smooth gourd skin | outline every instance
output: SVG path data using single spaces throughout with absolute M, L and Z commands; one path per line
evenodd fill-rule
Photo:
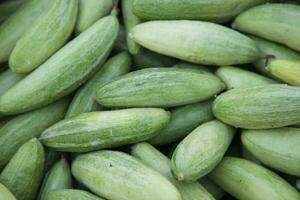
M 134 108 L 132 109 L 128 109 L 109 111 L 105 111 L 84 113 L 74 117 L 63 120 L 54 125 L 43 132 L 40 139 L 43 143 L 45 145 L 53 149 L 61 151 L 76 152 L 85 152 L 100 149 L 116 147 L 147 140 L 157 134 L 159 130 L 160 130 L 166 126 L 170 119 L 169 115 L 165 110 L 158 108 Z
M 79 0 L 79 9 L 78 16 L 75 28 L 75 33 L 78 35 L 83 32 L 95 23 L 96 21 L 109 14 L 113 6 L 113 0 Z
M 214 200 L 211 194 L 205 190 L 203 186 L 197 182 L 192 183 L 188 183 L 178 182 L 174 177 L 171 172 L 171 160 L 163 154 L 158 150 L 148 143 L 142 142 L 143 143 L 138 143 L 132 146 L 131 153 L 134 157 L 140 160 L 145 165 L 150 167 L 166 177 L 170 180 L 179 191 L 181 195 L 183 200 Z
M 192 182 L 196 181 L 211 172 L 218 164 L 222 159 L 231 142 L 233 138 L 235 133 L 235 129 L 219 121 L 215 120 L 203 124 L 199 126 L 194 130 L 178 144 L 172 156 L 172 171 L 174 175 L 179 181 Z
M 43 147 L 39 141 L 35 138 L 29 141 L 23 145 L 22 145 L 3 170 L 0 175 L 0 182 L 8 188 L 14 195 L 18 200 L 30 200 L 34 199 L 38 191 L 42 177 L 43 170 L 44 164 L 44 151 Z
M 180 192 L 162 175 L 143 164 L 140 161 L 129 155 L 121 152 L 113 151 L 99 151 L 79 156 L 72 162 L 72 173 L 76 179 L 95 193 L 107 199 L 116 200 L 120 199 L 125 200 L 181 200 Z
M 35 137 L 39 137 L 42 132 L 50 126 L 62 119 L 63 119 L 67 109 L 69 102 L 69 100 L 65 98 L 47 106 L 43 108 L 26 113 L 15 117 L 11 119 L 0 128 L 0 168 L 4 166 L 10 159 L 15 153 L 21 145 L 22 146 L 26 142 Z
M 21 81 L 0 97 L 0 114 L 16 114 L 32 110 L 41 107 L 69 94 L 76 89 L 88 79 L 101 65 L 107 57 L 113 45 L 118 33 L 118 29 L 119 25 L 116 17 L 112 15 L 100 20 L 87 30 L 74 39 L 57 52 L 37 69 Z
M 208 22 L 185 20 L 175 20 L 171 21 L 165 20 L 167 21 L 153 21 L 142 23 L 133 28 L 133 34 L 136 41 L 143 46 L 158 53 L 194 63 L 209 65 L 229 65 L 251 63 L 259 58 L 259 51 L 254 42 L 246 36 L 238 32 L 220 25 Z
M 300 17 L 300 6 L 296 5 L 288 4 L 266 4 L 264 5 L 258 6 L 250 9 L 240 14 L 235 20 L 232 25 L 233 28 L 243 32 L 255 35 L 276 42 L 283 44 L 297 51 L 300 51 L 300 23 L 299 19 Z
M 216 70 L 216 74 L 226 85 L 228 90 L 236 88 L 242 88 L 258 86 L 266 85 L 270 84 L 274 84 L 277 82 L 273 80 L 265 77 L 256 73 L 245 70 L 235 67 L 227 66 L 223 66 L 225 67 L 219 67 L 217 71 Z
M 17 42 L 27 29 L 48 9 L 52 2 L 48 0 L 30 0 L 23 5 L 14 13 L 5 20 L 0 26 L 0 50 L 1 48 L 0 57 L 0 63 L 4 63 L 4 62 L 8 61 L 10 55 Z
M 58 190 L 55 190 L 50 192 L 48 196 L 47 200 L 103 200 L 103 199 L 92 194 L 86 191 L 74 189 L 62 189 Z
M 231 157 L 225 157 L 223 160 L 209 176 L 211 179 L 226 191 L 238 199 L 243 200 L 266 200 L 266 198 L 274 200 L 281 200 L 285 199 L 292 200 L 298 200 L 300 197 L 300 195 L 295 188 L 290 185 L 283 179 L 279 176 L 273 172 L 265 168 L 250 161 L 243 159 Z
M 141 23 L 141 21 L 138 17 L 134 15 L 133 10 L 133 0 L 122 0 L 121 2 L 123 19 L 125 27 L 126 33 L 127 44 L 129 52 L 134 55 L 140 53 L 141 47 L 135 41 L 133 37 L 132 30 L 137 24 Z
M 255 87 L 234 89 L 224 93 L 217 97 L 213 106 L 213 111 L 216 118 L 226 123 L 235 127 L 250 129 L 262 129 L 282 127 L 295 124 L 300 122 L 300 88 L 281 84 L 272 84 L 268 85 Z
M 286 60 L 274 59 L 276 60 L 272 60 L 268 63 L 267 68 L 270 72 L 270 73 L 278 78 L 283 81 L 291 85 L 298 86 L 300 86 L 300 60 Z
M 72 33 L 76 20 L 77 16 L 78 4 L 78 0 L 70 0 L 66 1 L 58 0 L 51 0 L 51 5 L 43 15 L 32 25 L 26 31 L 18 41 L 11 54 L 9 60 L 9 65 L 12 70 L 17 73 L 28 73 L 38 67 L 60 48 L 62 47 Z
M 155 146 L 168 144 L 179 140 L 183 138 L 188 134 L 194 129 L 201 124 L 211 120 L 214 118 L 212 111 L 212 99 L 207 101 L 198 103 L 191 104 L 184 106 L 179 107 L 171 110 L 171 119 L 167 126 L 161 130 L 159 132 L 156 136 L 150 139 L 148 142 Z
M 0 182 L 0 200 L 16 200 L 16 199 L 12 193 L 2 184 Z
M 65 158 L 62 158 L 62 159 L 53 165 L 53 166 L 46 176 L 42 185 L 40 195 L 38 199 L 41 200 L 48 200 L 49 194 L 52 191 L 62 189 L 68 189 L 72 188 L 72 177 L 71 173 L 70 168 Z
M 283 127 L 285 128 L 272 129 L 258 130 L 244 130 L 242 133 L 241 138 L 243 146 L 256 158 L 264 164 L 285 173 L 298 177 L 300 177 L 300 156 L 299 152 L 300 150 L 300 128 Z
M 67 118 L 86 112 L 89 112 L 99 110 L 99 105 L 96 101 L 96 94 L 97 88 L 110 82 L 114 79 L 129 72 L 131 64 L 131 60 L 130 55 L 126 52 L 122 52 L 112 57 L 108 60 L 106 62 L 100 70 L 94 75 L 92 79 L 91 79 L 77 91 L 71 103 L 65 118 Z
M 0 74 L 0 95 L 4 94 L 6 91 L 12 87 L 18 82 L 26 76 L 24 75 L 17 74 L 13 72 L 9 69 L 6 70 Z
M 150 20 L 172 20 L 187 19 L 209 21 L 217 23 L 223 23 L 229 21 L 241 12 L 251 7 L 271 1 L 265 0 L 229 0 L 225 1 L 219 0 L 133 0 L 134 14 L 143 19 Z
M 261 53 L 261 59 L 260 59 L 253 63 L 253 64 L 259 72 L 274 79 L 278 79 L 266 69 L 267 62 L 268 60 L 268 56 L 273 56 L 277 59 L 296 60 L 300 60 L 300 53 L 280 44 L 263 39 L 258 37 L 248 35 L 255 42 Z
M 149 68 L 132 72 L 117 79 L 99 88 L 97 92 L 97 102 L 101 105 L 107 107 L 169 107 L 189 104 L 209 99 L 220 92 L 224 86 L 222 82 L 213 74 L 192 69 L 166 68 Z

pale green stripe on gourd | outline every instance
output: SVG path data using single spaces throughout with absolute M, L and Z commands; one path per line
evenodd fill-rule
M 48 196 L 47 200 L 103 200 L 103 199 L 92 194 L 86 191 L 74 189 L 63 189 L 59 190 L 51 191 Z
M 71 173 L 70 168 L 65 158 L 63 158 L 59 161 L 52 167 L 47 176 L 46 176 L 42 185 L 40 195 L 38 199 L 41 200 L 48 200 L 49 194 L 52 191 L 62 189 L 68 189 L 72 188 L 72 177 Z
M 138 69 L 149 68 L 166 67 L 170 67 L 176 63 L 177 61 L 177 59 L 176 59 L 162 55 L 146 49 L 144 48 L 142 48 L 139 54 L 133 55 L 133 64 L 134 62 L 133 68 Z
M 83 86 L 77 91 L 71 103 L 67 113 L 66 118 L 72 117 L 82 113 L 87 112 L 99 110 L 99 105 L 96 101 L 96 92 L 97 88 L 102 86 L 106 84 L 116 78 L 129 72 L 131 64 L 131 60 L 130 55 L 126 52 L 122 52 L 110 58 L 103 66 L 94 76 L 94 77 L 90 80 Z
M 171 119 L 169 123 L 166 127 L 159 131 L 157 135 L 148 141 L 153 145 L 163 145 L 171 143 L 179 140 L 183 138 L 198 126 L 201 124 L 211 120 L 214 118 L 212 111 L 212 99 L 207 101 L 198 103 L 191 104 L 173 109 L 171 112 Z
M 0 25 L 0 63 L 4 63 L 4 62 L 8 61 L 10 55 L 18 40 L 24 33 L 28 28 L 30 26 L 35 23 L 36 20 L 48 9 L 52 2 L 48 0 L 29 0 L 10 16 Z
M 18 200 L 30 200 L 34 199 L 38 191 L 42 177 L 43 170 L 44 164 L 44 151 L 43 147 L 39 141 L 34 138 L 29 141 L 23 145 L 22 145 L 3 170 L 0 175 L 0 182 L 8 188 L 14 195 Z
M 218 164 L 222 159 L 231 142 L 233 138 L 235 133 L 235 129 L 221 122 L 214 120 L 201 125 L 190 133 L 190 134 L 179 143 L 174 152 L 172 156 L 172 171 L 177 180 L 182 181 L 188 182 L 192 182 L 197 180 L 203 177 L 212 171 Z
M 0 114 L 14 114 L 29 111 L 41 107 L 69 94 L 86 81 L 94 72 L 98 70 L 102 63 L 104 62 L 113 46 L 115 40 L 117 36 L 119 24 L 115 16 L 111 15 L 100 20 L 91 27 L 63 47 L 37 69 L 0 97 Z
M 78 16 L 75 28 L 75 33 L 78 35 L 83 32 L 91 26 L 97 21 L 105 16 L 109 14 L 112 9 L 113 5 L 113 1 L 111 0 L 79 0 L 79 9 Z
M 264 164 L 285 173 L 298 177 L 300 177 L 300 139 L 300 128 L 295 128 L 285 127 L 284 128 L 261 130 L 243 130 L 241 137 L 243 146 L 255 157 L 259 160 Z
M 296 60 L 300 60 L 300 53 L 297 52 L 282 45 L 260 38 L 252 36 L 248 36 L 257 43 L 256 44 L 260 50 L 261 54 L 261 59 L 260 59 L 253 63 L 253 64 L 259 72 L 272 78 L 277 78 L 271 74 L 270 73 L 266 68 L 266 65 L 268 61 L 268 57 L 274 57 L 277 59 Z
M 10 56 L 9 61 L 9 65 L 12 70 L 16 73 L 28 73 L 38 67 L 60 48 L 62 47 L 72 33 L 76 20 L 77 16 L 78 4 L 78 0 L 51 0 L 51 5 L 43 15 L 32 25 L 28 29 L 21 37 L 16 44 Z
M 2 184 L 0 182 L 0 200 L 16 200 L 16 199 L 12 193 Z
M 276 59 L 272 60 L 268 63 L 267 68 L 271 74 L 275 76 L 281 80 L 291 85 L 298 86 L 300 86 L 300 60 L 281 60 Z
M 173 68 L 149 68 L 132 72 L 126 75 L 122 76 L 116 80 L 111 82 L 100 88 L 97 92 L 97 102 L 101 105 L 107 107 L 168 107 L 188 104 L 206 100 L 217 94 L 223 89 L 224 85 L 215 75 L 198 70 Z
M 242 88 L 260 86 L 271 84 L 275 84 L 277 82 L 273 80 L 265 77 L 254 72 L 252 72 L 235 67 L 227 66 L 223 66 L 225 67 L 221 67 L 216 71 L 216 75 L 226 84 L 228 90 L 236 88 Z
M 118 200 L 116 199 L 129 200 L 181 200 L 180 192 L 164 177 L 154 170 L 149 168 L 133 157 L 125 153 L 113 151 L 99 151 L 96 152 L 78 156 L 72 163 L 72 173 L 77 180 L 82 183 L 95 193 L 107 199 Z
M 209 176 L 216 183 L 226 191 L 240 200 L 264 200 L 268 199 L 277 200 L 300 200 L 300 195 L 295 188 L 290 185 L 283 179 L 273 172 L 265 168 L 250 161 L 243 159 L 231 157 L 226 157 Z
M 269 85 L 246 88 L 241 88 L 233 89 L 224 93 L 217 97 L 215 101 L 214 100 L 213 110 L 215 117 L 222 121 L 235 127 L 251 129 L 262 129 L 282 127 L 295 124 L 300 122 L 300 88 L 281 84 L 271 84 Z
M 163 128 L 168 124 L 170 117 L 168 113 L 162 109 L 158 108 L 134 108 L 130 109 L 84 113 L 79 115 L 59 122 L 54 125 L 43 132 L 40 139 L 43 143 L 45 145 L 53 149 L 61 151 L 76 152 L 85 152 L 99 149 L 116 147 L 128 144 L 144 141 L 154 136 Z
M 139 53 L 141 47 L 135 41 L 133 37 L 132 29 L 141 22 L 139 18 L 133 14 L 133 0 L 122 0 L 121 3 L 122 12 L 123 18 L 124 23 L 126 32 L 127 44 L 129 52 L 134 55 Z
M 49 127 L 63 118 L 67 109 L 69 103 L 68 99 L 64 99 L 49 105 L 43 108 L 26 113 L 15 117 L 9 120 L 5 125 L 0 128 L 0 168 L 4 166 L 15 153 L 18 149 L 22 145 L 29 140 L 35 137 L 39 137 L 41 133 Z
M 197 20 L 210 21 L 218 23 L 223 23 L 229 21 L 241 12 L 251 7 L 271 1 L 265 0 L 232 0 L 228 1 L 216 0 L 158 0 L 134 0 L 134 13 L 138 16 L 143 19 L 150 20 L 168 20 L 190 19 Z
M 202 186 L 217 200 L 223 199 L 221 198 L 227 193 L 216 184 L 212 181 L 206 176 L 202 178 L 199 181 Z
M 147 22 L 137 25 L 133 30 L 133 34 L 136 41 L 143 46 L 158 53 L 194 63 L 209 65 L 229 65 L 251 63 L 259 58 L 259 51 L 256 46 L 254 41 L 238 32 L 220 25 L 207 22 L 184 20 L 174 20 L 172 21 L 155 21 Z
M 28 0 L 10 0 L 12 1 L 8 1 L 2 2 L 0 4 L 0 22 L 4 21 L 5 20 L 12 14 L 23 4 Z
M 0 76 L 0 96 L 6 92 L 6 91 L 12 87 L 18 82 L 26 76 L 18 74 L 17 74 L 13 72 L 9 69 L 7 69 L 7 70 L 1 73 Z
M 285 45 L 300 52 L 300 6 L 296 5 L 286 4 L 281 4 L 267 4 L 255 7 L 248 10 L 240 14 L 235 20 L 232 25 L 233 28 L 238 30 L 244 32 L 259 36 L 268 40 L 274 41 Z
M 164 155 L 148 143 L 137 143 L 132 147 L 131 154 L 138 159 L 144 164 L 149 167 L 155 170 L 169 179 L 173 184 L 179 191 L 181 195 L 183 200 L 214 200 L 214 199 L 211 194 L 208 193 L 198 182 L 192 183 L 185 183 L 179 182 L 175 179 L 174 178 L 171 172 L 171 162 L 169 158 Z

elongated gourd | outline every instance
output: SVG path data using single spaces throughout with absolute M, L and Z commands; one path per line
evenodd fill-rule
M 165 127 L 169 121 L 170 118 L 168 113 L 162 109 L 156 108 L 135 108 L 131 109 L 95 112 L 84 113 L 74 117 L 61 121 L 44 131 L 41 136 L 40 140 L 47 146 L 60 151 L 81 152 L 85 152 L 99 149 L 116 147 L 137 142 L 144 141 L 156 135 L 158 131 Z
M 75 28 L 75 33 L 78 35 L 83 32 L 95 23 L 95 22 L 109 14 L 112 9 L 113 5 L 113 0 L 79 0 L 79 9 L 78 16 Z
M 109 59 L 103 66 L 94 76 L 91 80 L 90 80 L 83 86 L 77 91 L 71 103 L 65 118 L 68 118 L 85 112 L 89 112 L 98 110 L 100 106 L 96 101 L 96 92 L 97 88 L 111 81 L 116 78 L 129 72 L 131 64 L 131 60 L 130 55 L 126 52 L 122 52 Z
M 266 67 L 267 63 L 268 65 L 269 57 L 275 57 L 276 59 L 295 60 L 300 60 L 300 53 L 297 52 L 289 48 L 274 42 L 269 41 L 264 39 L 253 36 L 249 36 L 251 39 L 255 41 L 261 53 L 261 59 L 257 60 L 253 64 L 259 72 L 274 79 L 275 77 L 275 79 L 277 78 L 273 75 L 268 71 L 267 71 Z
M 133 146 L 131 152 L 132 155 L 141 161 L 145 165 L 150 167 L 166 177 L 172 182 L 179 191 L 181 195 L 183 200 L 214 200 L 214 199 L 211 194 L 210 194 L 204 189 L 202 185 L 197 182 L 193 183 L 186 183 L 178 182 L 173 176 L 171 172 L 171 162 L 169 158 L 164 155 L 152 146 L 149 144 L 144 142 L 142 143 L 138 143 Z
M 128 49 L 130 53 L 134 55 L 139 53 L 141 47 L 135 41 L 133 37 L 132 29 L 141 22 L 139 18 L 134 15 L 133 10 L 133 0 L 122 0 L 121 3 L 122 9 L 123 19 L 125 26 L 127 42 Z
M 226 27 L 208 22 L 185 20 L 175 20 L 171 21 L 165 20 L 167 21 L 152 21 L 143 23 L 136 26 L 133 30 L 133 34 L 136 41 L 143 46 L 156 52 L 183 60 L 195 63 L 209 65 L 229 65 L 251 63 L 259 58 L 259 52 L 254 42 L 249 38 L 240 33 Z
M 0 97 L 0 114 L 16 114 L 32 110 L 48 104 L 62 97 L 67 95 L 73 91 L 88 79 L 99 67 L 104 62 L 112 48 L 118 32 L 118 21 L 114 15 L 112 15 L 102 19 L 97 22 L 85 32 L 74 39 L 57 52 L 36 70 L 30 74 L 16 85 Z
M 259 86 L 271 84 L 275 84 L 277 82 L 273 80 L 265 77 L 256 73 L 241 69 L 240 69 L 236 67 L 224 66 L 225 67 L 221 67 L 216 71 L 216 75 L 226 84 L 228 90 L 236 88 L 241 88 Z
M 18 74 L 17 74 L 13 72 L 9 69 L 0 74 L 0 96 L 6 92 L 6 91 L 12 87 L 18 82 L 26 76 Z
M 224 87 L 223 83 L 214 75 L 210 73 L 199 71 L 201 70 L 172 68 L 149 68 L 132 72 L 113 81 L 99 88 L 97 92 L 97 103 L 106 107 L 167 107 L 184 105 L 206 100 L 219 93 Z
M 295 124 L 300 122 L 300 88 L 281 84 L 271 84 L 269 85 L 246 88 L 239 88 L 228 91 L 217 97 L 213 106 L 213 110 L 215 117 L 222 121 L 235 127 L 250 129 L 262 129 L 282 127 Z
M 72 163 L 72 173 L 75 177 L 78 180 L 95 193 L 107 199 L 137 200 L 181 200 L 180 192 L 164 177 L 157 172 L 149 168 L 133 157 L 125 153 L 113 151 L 99 151 L 96 152 L 78 156 Z
M 59 190 L 55 190 L 50 192 L 47 200 L 103 200 L 103 199 L 92 194 L 86 191 L 73 189 L 61 189 Z
M 300 177 L 300 156 L 298 152 L 300 151 L 300 128 L 283 127 L 283 128 L 274 129 L 258 130 L 243 130 L 241 137 L 243 145 L 252 155 L 264 164 L 278 170 L 291 175 L 298 177 Z
M 29 141 L 23 145 L 22 145 L 3 170 L 0 175 L 0 182 L 4 185 L 13 193 L 17 200 L 30 200 L 35 199 L 35 197 L 39 188 L 42 177 L 43 170 L 44 164 L 44 151 L 43 147 L 39 141 L 35 138 Z
M 281 60 L 275 59 L 273 60 L 272 60 L 268 63 L 267 68 L 270 72 L 270 73 L 278 78 L 283 81 L 291 85 L 298 86 L 300 86 L 300 60 Z
M 273 172 L 265 168 L 250 161 L 243 159 L 231 157 L 226 157 L 209 176 L 210 178 L 227 192 L 235 197 L 240 200 L 266 200 L 266 198 L 274 200 L 280 200 L 284 199 L 293 200 L 300 200 L 300 195 L 295 188 L 290 185 L 283 179 Z
M 300 6 L 296 5 L 288 4 L 281 4 L 267 4 L 255 7 L 248 10 L 240 14 L 235 20 L 232 25 L 233 28 L 243 32 L 249 33 L 269 40 L 283 44 L 295 50 L 300 51 L 300 20 L 299 22 L 300 14 Z
M 9 60 L 9 65 L 12 70 L 16 73 L 29 73 L 40 65 L 46 60 L 55 52 L 66 42 L 73 30 L 76 21 L 78 6 L 78 0 L 70 0 L 66 1 L 58 0 L 51 0 L 51 5 L 49 9 L 26 31 L 18 41 L 11 54 Z
M 138 16 L 143 19 L 150 20 L 172 20 L 189 19 L 196 20 L 211 21 L 217 23 L 223 23 L 229 21 L 241 12 L 251 7 L 271 1 L 265 0 L 229 0 L 225 1 L 219 0 L 158 0 L 134 0 L 134 13 Z
M 201 125 L 193 131 L 185 138 L 179 143 L 174 152 L 172 156 L 172 171 L 177 180 L 181 181 L 190 182 L 198 181 L 197 180 L 211 172 L 218 164 L 222 159 L 232 140 L 234 136 L 235 129 L 221 122 L 214 120 Z
M 173 109 L 171 112 L 171 119 L 167 126 L 161 130 L 159 132 L 156 136 L 150 139 L 149 142 L 153 145 L 162 145 L 171 143 L 179 140 L 183 138 L 198 126 L 201 124 L 211 120 L 214 118 L 212 111 L 212 99 L 207 101 L 198 103 L 191 104 Z
M 0 168 L 4 166 L 10 159 L 15 153 L 21 145 L 22 146 L 26 142 L 35 137 L 39 137 L 42 132 L 50 126 L 62 119 L 63 119 L 69 103 L 68 99 L 63 99 L 50 105 L 40 109 L 17 116 L 13 118 L 0 128 Z
M 8 61 L 10 55 L 18 40 L 31 25 L 48 9 L 52 2 L 48 0 L 29 0 L 10 16 L 0 25 L 0 63 L 4 63 L 4 62 Z
M 45 178 L 43 183 L 42 186 L 39 198 L 39 200 L 48 200 L 49 193 L 54 190 L 63 189 L 68 189 L 72 188 L 72 178 L 70 168 L 65 158 L 63 158 L 55 164 L 49 172 Z

